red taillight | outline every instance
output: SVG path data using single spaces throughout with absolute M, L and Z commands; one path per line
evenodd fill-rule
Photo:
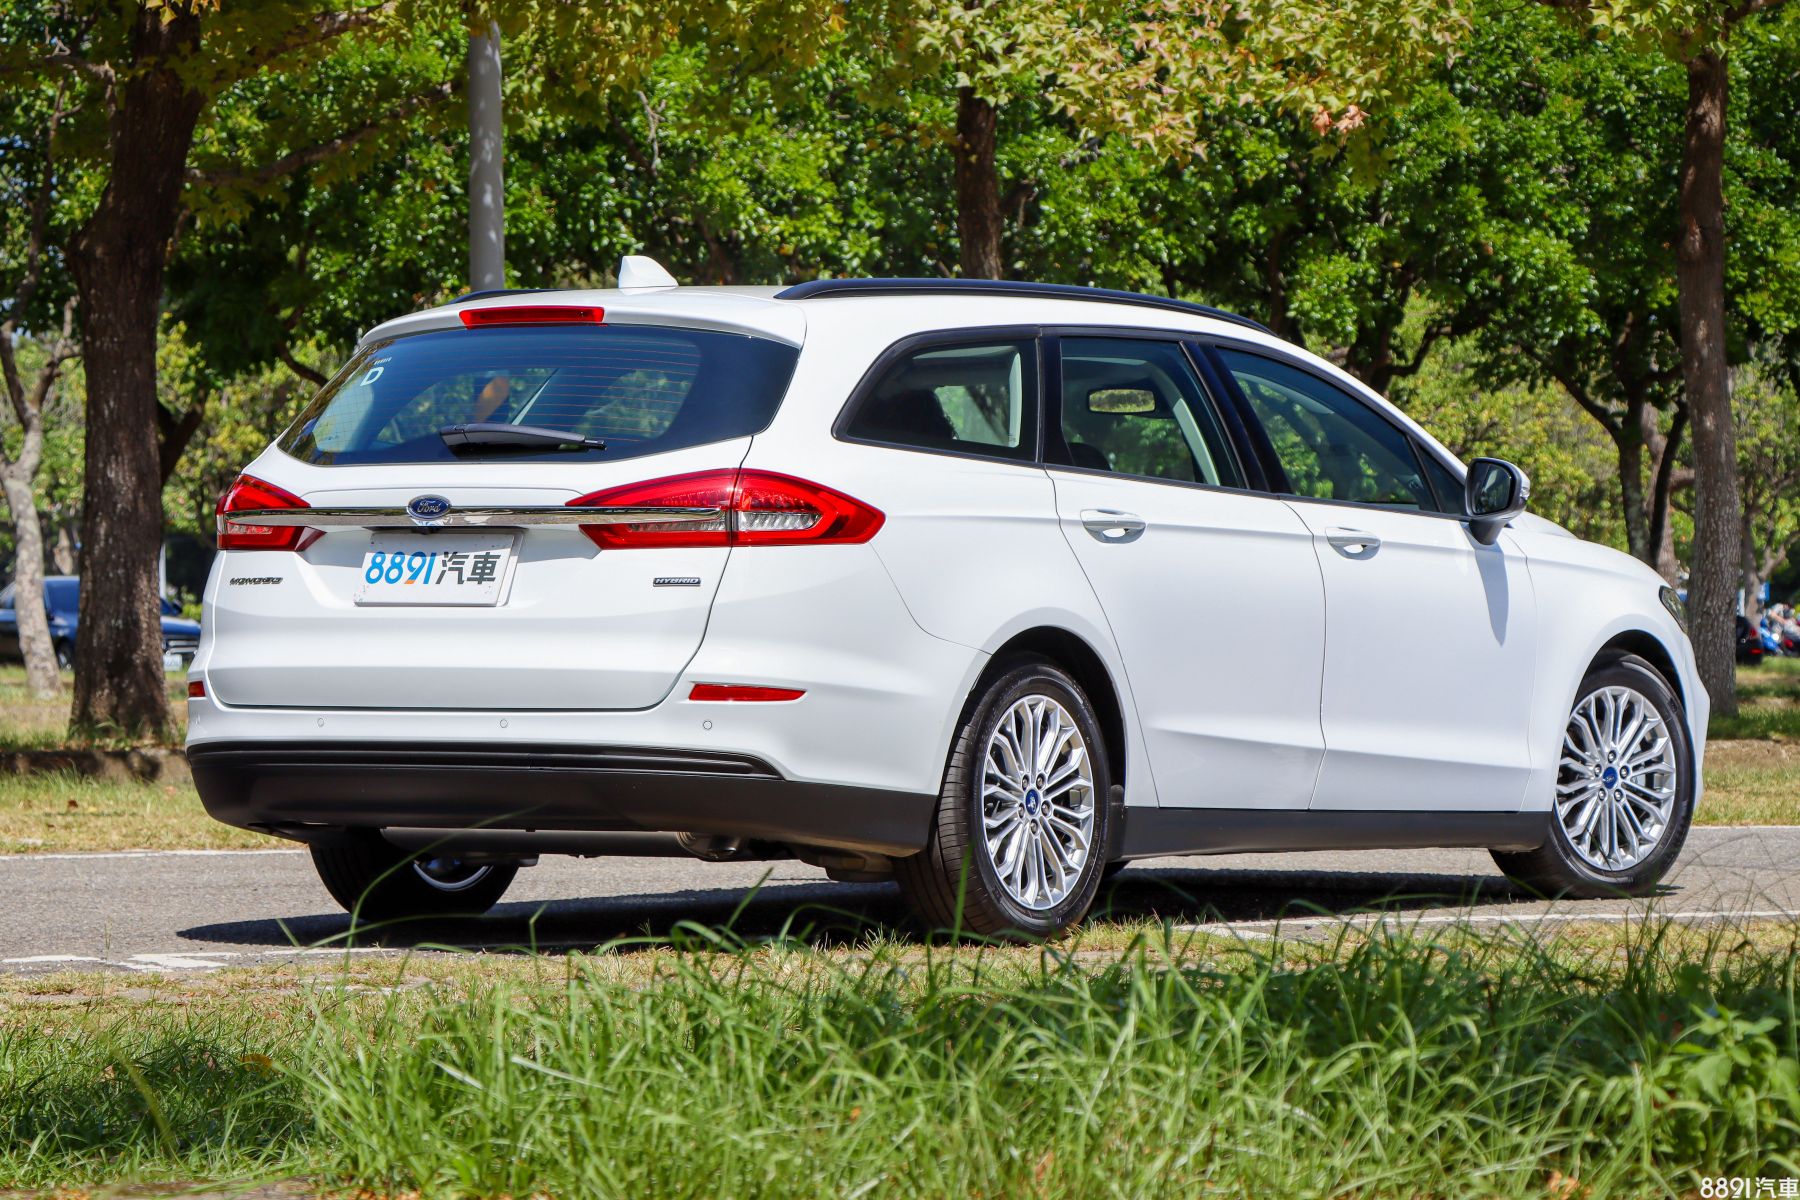
M 298 497 L 276 486 L 248 475 L 240 475 L 220 499 L 216 508 L 217 547 L 222 550 L 295 550 L 302 546 L 305 535 L 314 532 L 298 526 L 271 526 L 240 523 L 229 519 L 231 513 L 259 510 L 280 509 L 304 509 L 309 506 Z
M 868 542 L 886 519 L 880 511 L 825 486 L 771 472 L 719 470 L 678 476 L 592 493 L 569 503 L 581 507 L 672 509 L 720 509 L 719 514 L 702 520 L 658 521 L 653 518 L 629 523 L 580 526 L 582 532 L 604 549 L 737 545 L 836 544 Z
M 514 305 L 462 310 L 459 315 L 465 327 L 472 328 L 507 325 L 577 324 L 603 324 L 604 311 L 601 307 L 552 305 Z
M 698 683 L 693 686 L 688 697 L 689 701 L 723 702 L 782 702 L 796 700 L 805 694 L 803 690 L 757 685 L 735 685 Z
M 189 698 L 204 698 L 206 695 L 206 689 L 203 681 L 195 680 L 188 683 L 187 694 Z

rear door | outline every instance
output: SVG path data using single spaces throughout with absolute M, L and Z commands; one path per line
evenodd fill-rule
M 1185 348 L 1173 340 L 1114 336 L 1062 336 L 1051 353 L 1059 368 L 1051 392 L 1062 408 L 1046 450 L 1063 532 L 1098 595 L 1125 663 L 1162 807 L 1306 809 L 1324 749 L 1318 716 L 1325 601 L 1310 532 L 1292 509 L 1275 499 L 1245 490 L 1246 472 Z
M 687 328 L 588 324 L 439 329 L 367 345 L 249 473 L 273 488 L 250 489 L 236 509 L 298 508 L 287 527 L 221 520 L 224 549 L 208 598 L 213 644 L 206 668 L 209 690 L 221 703 L 250 706 L 410 709 L 636 709 L 658 704 L 696 653 L 728 551 L 725 512 L 752 435 L 767 424 L 784 394 L 798 351 L 773 339 Z M 584 527 L 553 523 L 582 497 L 606 505 L 695 510 L 676 518 Z

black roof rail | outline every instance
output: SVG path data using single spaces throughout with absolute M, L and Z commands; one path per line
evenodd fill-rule
M 461 295 L 448 302 L 452 304 L 501 296 L 539 293 L 552 289 L 538 288 L 503 288 L 472 291 Z
M 1213 318 L 1268 333 L 1273 333 L 1262 323 L 1232 312 L 1192 302 L 1127 291 L 1066 284 L 968 278 L 849 278 L 845 279 L 817 279 L 793 285 L 775 294 L 777 299 L 798 300 L 831 296 L 977 293 L 1091 301 L 1141 306 Z

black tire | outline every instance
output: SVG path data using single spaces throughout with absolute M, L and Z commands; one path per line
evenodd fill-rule
M 1091 704 L 1073 677 L 1046 661 L 1025 658 L 1005 668 L 974 702 L 952 746 L 941 789 L 938 810 L 926 847 L 919 854 L 896 860 L 895 873 L 904 895 L 921 920 L 932 927 L 1021 940 L 1043 940 L 1064 934 L 1088 913 L 1099 887 L 1112 831 L 1111 779 L 1105 744 Z M 1065 897 L 1053 906 L 1034 910 L 1013 899 L 1002 883 L 982 837 L 982 765 L 990 737 L 1013 704 L 1032 694 L 1056 700 L 1073 720 L 1086 747 L 1092 772 L 1094 820 L 1089 851 Z
M 326 889 L 341 906 L 364 921 L 375 922 L 414 918 L 481 915 L 493 907 L 509 887 L 519 868 L 506 864 L 467 865 L 451 859 L 409 855 L 373 833 L 351 833 L 311 843 L 310 849 L 315 868 Z M 423 860 L 428 860 L 443 882 L 434 882 Z
M 1607 870 L 1585 860 L 1575 848 L 1558 815 L 1552 810 L 1546 842 L 1535 850 L 1520 852 L 1492 851 L 1495 863 L 1514 883 L 1534 893 L 1550 897 L 1594 898 L 1646 895 L 1663 879 L 1682 848 L 1692 821 L 1694 805 L 1693 757 L 1684 709 L 1667 681 L 1649 662 L 1636 656 L 1624 655 L 1602 663 L 1585 678 L 1574 702 L 1577 709 L 1589 695 L 1605 687 L 1629 687 L 1650 701 L 1666 727 L 1675 757 L 1675 794 L 1666 826 L 1654 849 L 1640 861 L 1626 870 Z

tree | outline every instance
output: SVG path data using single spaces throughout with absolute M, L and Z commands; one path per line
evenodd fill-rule
M 43 602 L 45 542 L 38 510 L 37 477 L 44 460 L 46 434 L 45 405 L 67 364 L 76 357 L 73 298 L 64 298 L 59 321 L 31 343 L 32 361 L 22 366 L 20 339 L 40 310 L 36 307 L 49 265 L 53 210 L 56 206 L 55 143 L 65 113 L 63 88 L 54 86 L 17 97 L 9 113 L 20 155 L 17 171 L 9 170 L 6 179 L 9 206 L 26 214 L 18 232 L 23 245 L 5 247 L 19 266 L 0 328 L 0 378 L 19 431 L 16 449 L 0 445 L 0 488 L 14 525 L 14 608 L 29 692 L 45 699 L 61 693 L 61 679 Z
M 1368 107 L 1398 94 L 1419 67 L 1444 55 L 1463 27 L 1454 7 L 1431 0 L 1393 0 L 1373 10 L 1264 0 L 1188 0 L 1166 3 L 1117 0 L 1071 5 L 1055 0 L 975 0 L 946 4 L 923 0 L 851 5 L 847 27 L 872 60 L 869 88 L 876 97 L 903 95 L 915 89 L 940 89 L 955 100 L 946 141 L 952 152 L 960 272 L 967 277 L 1003 277 L 1010 274 L 1004 246 L 1005 212 L 1029 194 L 1033 180 L 1004 188 L 998 165 L 1003 108 L 1020 103 L 1042 104 L 1086 135 L 1118 138 L 1153 149 L 1163 160 L 1183 161 L 1204 151 L 1203 118 L 1214 109 L 1263 102 L 1306 119 L 1319 134 L 1347 134 L 1363 124 Z
M 1694 467 L 1694 538 L 1688 597 L 1697 666 L 1717 712 L 1729 716 L 1737 711 L 1735 680 L 1735 621 L 1742 564 L 1740 485 L 1730 389 L 1726 292 L 1727 269 L 1725 187 L 1731 45 L 1745 23 L 1781 6 L 1782 0 L 1627 0 L 1608 4 L 1583 0 L 1545 0 L 1556 6 L 1581 13 L 1597 28 L 1654 45 L 1684 69 L 1687 81 L 1678 188 L 1678 216 L 1675 230 L 1682 385 L 1692 428 Z
M 1740 372 L 1735 389 L 1734 404 L 1743 504 L 1741 528 L 1745 614 L 1753 624 L 1760 619 L 1762 585 L 1779 569 L 1800 539 L 1800 394 L 1790 380 L 1757 369 Z

